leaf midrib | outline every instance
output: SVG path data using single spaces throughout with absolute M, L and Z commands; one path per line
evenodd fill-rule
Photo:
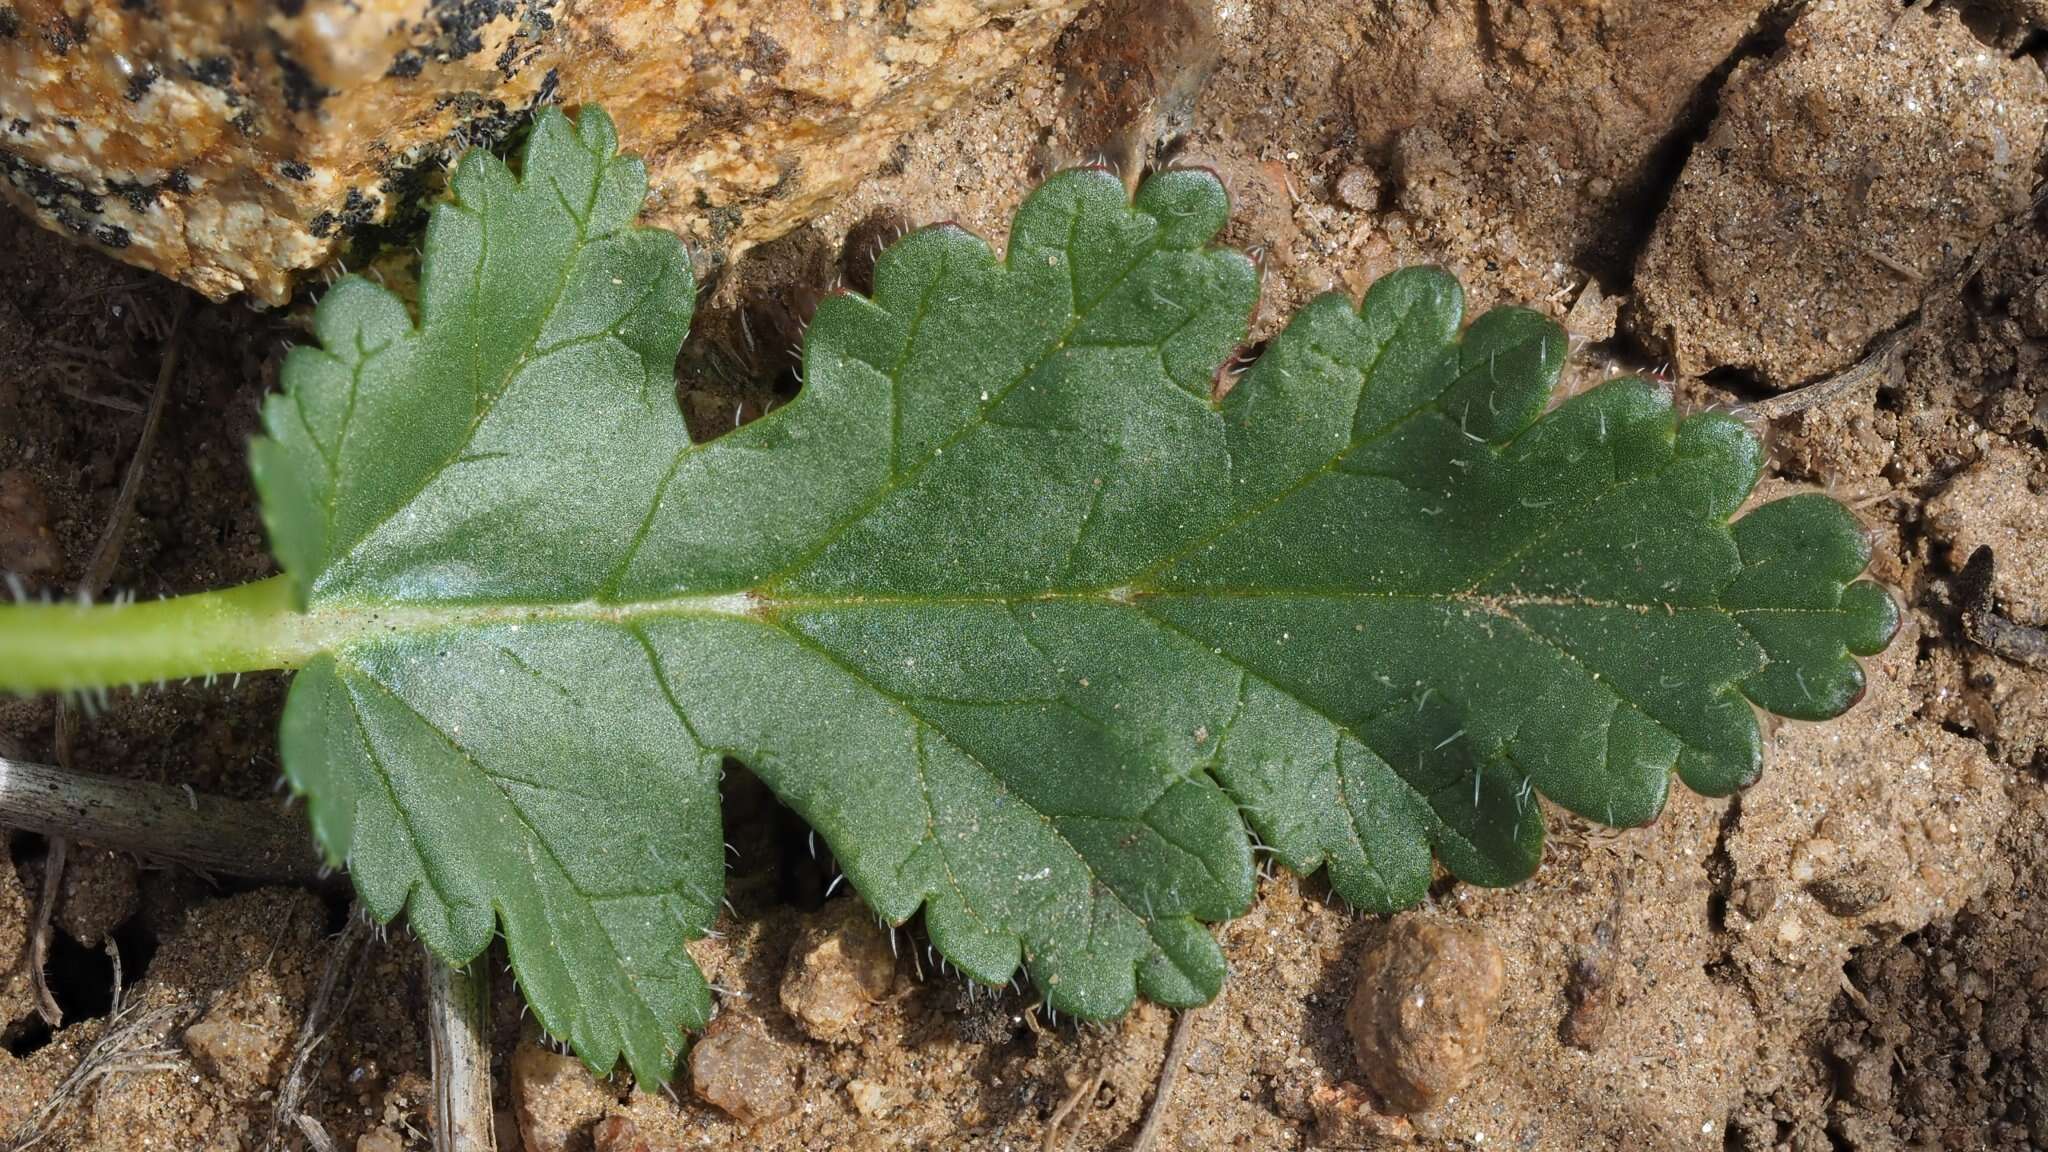
M 1334 600 L 1361 603 L 1418 603 L 1448 606 L 1520 622 L 1519 610 L 1527 608 L 1561 607 L 1667 616 L 1701 614 L 1826 615 L 1837 608 L 1729 608 L 1716 604 L 1681 604 L 1551 595 L 1479 595 L 1457 590 L 1419 592 L 1338 588 L 1242 587 L 1161 589 L 1120 587 L 990 594 L 793 596 L 737 591 L 619 602 L 590 600 L 562 603 L 495 602 L 403 604 L 324 600 L 286 624 L 310 650 L 338 652 L 361 643 L 493 627 L 582 622 L 631 627 L 643 621 L 684 618 L 746 620 L 780 628 L 792 617 L 864 609 L 999 607 L 1072 604 L 1137 610 L 1148 604 L 1225 600 Z

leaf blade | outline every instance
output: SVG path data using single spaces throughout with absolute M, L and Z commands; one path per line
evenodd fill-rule
M 490 158 L 466 159 L 430 230 L 419 327 L 381 290 L 351 280 L 321 305 L 321 349 L 295 353 L 252 456 L 280 560 L 344 638 L 294 683 L 284 726 L 287 771 L 380 918 L 407 911 L 428 945 L 459 963 L 503 925 L 513 963 L 547 1027 L 599 1068 L 624 1055 L 644 1082 L 662 1079 L 710 1002 L 683 943 L 709 928 L 723 865 L 716 801 L 721 758 L 740 758 L 820 832 L 875 913 L 896 923 L 922 911 L 931 941 L 972 978 L 1000 983 L 1021 966 L 1062 1012 L 1114 1016 L 1138 994 L 1180 1005 L 1214 996 L 1226 965 L 1205 925 L 1241 914 L 1253 895 L 1252 834 L 1291 868 L 1322 868 L 1355 905 L 1387 911 L 1423 897 L 1436 861 L 1477 884 L 1513 884 L 1541 859 L 1542 797 L 1611 824 L 1652 819 L 1676 777 L 1722 793 L 1755 778 L 1762 743 L 1749 702 L 1812 718 L 1848 707 L 1898 611 L 1860 572 L 1868 552 L 1846 511 L 1824 498 L 1781 500 L 1733 521 L 1763 465 L 1755 437 L 1727 417 L 1677 418 L 1666 393 L 1637 381 L 1609 382 L 1545 412 L 1566 356 L 1561 331 L 1531 311 L 1497 308 L 1465 327 L 1462 290 L 1443 272 L 1411 268 L 1377 281 L 1362 302 L 1315 300 L 1234 383 L 1224 368 L 1259 294 L 1254 265 L 1209 243 L 1228 215 L 1220 183 L 1201 171 L 1160 173 L 1129 199 L 1113 175 L 1085 170 L 1055 176 L 1020 208 L 1004 255 L 953 227 L 914 232 L 878 260 L 874 298 L 828 297 L 807 334 L 804 389 L 793 403 L 705 445 L 685 436 L 668 377 L 695 292 L 674 239 L 629 227 L 645 181 L 596 112 L 543 115 L 518 175 Z

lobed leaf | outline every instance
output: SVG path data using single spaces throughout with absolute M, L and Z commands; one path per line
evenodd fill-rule
M 1362 908 L 1388 911 L 1423 897 L 1436 859 L 1466 881 L 1509 885 L 1536 868 L 1544 832 L 1539 797 L 1612 825 L 1654 818 L 1674 776 L 1710 795 L 1747 785 L 1762 767 L 1756 708 L 1819 719 L 1848 708 L 1897 621 L 1890 596 L 1858 578 L 1868 550 L 1850 513 L 1821 495 L 1782 499 L 1735 519 L 1763 465 L 1755 437 L 1727 415 L 1674 416 L 1668 394 L 1639 380 L 1612 381 L 1546 410 L 1567 352 L 1559 329 L 1529 310 L 1497 308 L 1465 327 L 1460 287 L 1440 271 L 1410 268 L 1376 282 L 1360 306 L 1329 296 L 1308 305 L 1232 388 L 1217 385 L 1259 293 L 1254 266 L 1208 244 L 1228 215 L 1224 190 L 1207 172 L 1165 171 L 1128 198 L 1116 177 L 1089 169 L 1054 176 L 1019 209 L 1004 257 L 951 226 L 914 232 L 880 257 L 873 298 L 831 296 L 808 332 L 802 395 L 780 410 L 707 444 L 686 437 L 670 381 L 694 295 L 687 259 L 672 236 L 630 227 L 645 184 L 600 111 L 541 117 L 517 175 L 485 154 L 466 157 L 429 228 L 417 326 L 383 289 L 350 279 L 319 306 L 319 347 L 294 350 L 253 457 L 270 531 L 308 610 L 371 622 L 299 674 L 286 707 L 284 761 L 324 843 L 382 919 L 404 912 L 427 945 L 454 963 L 476 956 L 497 927 L 541 1023 L 600 1069 L 624 1055 L 642 1080 L 661 1080 L 710 1002 L 683 943 L 705 931 L 720 902 L 719 763 L 737 757 L 818 830 L 873 911 L 896 923 L 922 910 L 930 940 L 971 978 L 1003 983 L 1021 966 L 1061 1012 L 1110 1017 L 1140 994 L 1176 1006 L 1213 997 L 1227 966 L 1205 925 L 1243 913 L 1253 895 L 1252 837 Z

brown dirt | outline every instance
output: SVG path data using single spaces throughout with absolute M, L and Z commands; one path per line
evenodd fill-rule
M 1389 928 L 1332 905 L 1319 878 L 1270 877 L 1252 914 L 1217 930 L 1234 970 L 1223 997 L 1198 1015 L 1160 1149 L 1368 1147 L 1411 1138 L 1420 1148 L 1861 1149 L 2048 1147 L 2048 674 L 1998 659 L 1963 639 L 1951 582 L 1975 543 L 1999 549 L 1999 609 L 2023 623 L 2048 624 L 2041 514 L 2048 491 L 2048 217 L 2000 209 L 1927 262 L 1908 298 L 1857 255 L 1887 205 L 1925 203 L 1966 172 L 1904 165 L 1876 197 L 1853 195 L 1863 169 L 1846 162 L 1802 173 L 1824 211 L 1775 221 L 1798 260 L 1721 268 L 1687 299 L 1719 319 L 1825 280 L 1847 324 L 1793 333 L 1761 320 L 1681 364 L 1838 364 L 1895 320 L 1909 333 L 1897 371 L 1771 426 L 1775 492 L 1821 485 L 1861 510 L 1873 533 L 1873 569 L 1908 605 L 1908 627 L 1872 669 L 1869 698 L 1839 722 L 1777 726 L 1763 783 L 1733 802 L 1678 794 L 1654 827 L 1616 832 L 1557 817 L 1545 869 L 1513 891 L 1445 884 L 1419 916 L 1481 929 L 1506 957 L 1506 993 L 1475 1080 L 1441 1107 L 1400 1125 L 1372 1116 L 1342 1017 L 1359 959 Z M 1314 292 L 1350 291 L 1403 262 L 1438 261 L 1464 277 L 1475 303 L 1532 300 L 1582 336 L 1575 385 L 1655 356 L 1629 319 L 1638 261 L 1683 177 L 1716 203 L 1698 141 L 1752 139 L 1750 115 L 1830 117 L 1814 157 L 1881 151 L 1905 97 L 1872 112 L 1895 70 L 1800 66 L 1857 97 L 1776 103 L 1726 89 L 1769 81 L 1784 53 L 1859 53 L 1856 31 L 1880 15 L 1926 101 L 2006 100 L 2004 125 L 2048 118 L 2019 3 L 1936 11 L 1879 0 L 1813 5 L 1846 32 L 1816 39 L 1788 4 L 1722 4 L 1682 25 L 1653 19 L 1697 6 L 1624 0 L 1332 5 L 1325 0 L 1225 0 L 1214 11 L 1215 68 L 1193 111 L 1122 89 L 1102 100 L 1058 70 L 1057 48 L 900 147 L 886 168 L 814 224 L 752 254 L 718 281 L 683 365 L 686 409 L 701 435 L 753 416 L 791 394 L 787 343 L 814 299 L 896 218 L 959 221 L 992 237 L 1033 182 L 1132 130 L 1069 118 L 1109 106 L 1145 119 L 1138 157 L 1215 166 L 1237 199 L 1228 241 L 1266 248 L 1262 336 Z M 555 1113 L 579 1117 L 566 1147 L 588 1151 L 599 1119 L 623 1115 L 650 1149 L 1031 1149 L 1065 1102 L 1072 1149 L 1127 1148 L 1147 1106 L 1172 1019 L 1148 1006 L 1114 1027 L 1048 1022 L 1022 993 L 973 993 L 900 930 L 894 984 L 835 1045 L 808 1038 L 781 1006 L 786 959 L 831 876 L 803 852 L 803 830 L 740 771 L 728 778 L 734 912 L 696 950 L 728 1013 L 790 1062 L 796 1109 L 745 1128 L 676 1085 L 683 1101 L 570 1078 Z M 148 1048 L 163 1068 L 119 1072 L 60 1114 L 52 1148 L 257 1147 L 268 1129 L 279 1039 L 288 1049 L 338 923 L 333 902 L 144 867 L 136 896 L 87 889 L 130 874 L 101 867 L 69 898 L 130 911 L 112 930 L 136 1004 L 177 1010 Z M 35 591 L 63 592 L 82 570 L 135 441 L 176 291 L 7 216 L 0 231 L 0 549 Z M 199 306 L 186 320 L 183 369 L 114 584 L 150 595 L 219 586 L 270 571 L 242 457 L 290 321 L 234 306 Z M 82 728 L 78 766 L 250 798 L 272 795 L 279 678 L 121 694 Z M 427 1148 L 428 1088 L 418 950 L 398 930 L 378 948 L 313 1078 L 307 1106 L 344 1148 Z M 40 873 L 41 841 L 15 836 L 0 890 L 0 1134 L 22 1122 L 108 1027 L 103 954 L 64 937 L 56 983 L 74 1022 L 51 1037 L 30 1021 L 16 957 Z M 51 705 L 0 701 L 0 744 L 48 758 Z M 509 1136 L 519 1005 L 499 980 L 497 1073 Z M 2041 174 L 2038 127 L 1979 201 L 2008 205 Z M 1753 385 L 1726 374 L 1673 381 L 1689 404 L 1741 404 Z M 1116 44 L 1159 75 L 1204 52 Z M 1985 231 L 2000 239 L 1960 291 L 1944 289 Z M 1662 243 L 1700 259 L 1701 232 L 1671 225 Z

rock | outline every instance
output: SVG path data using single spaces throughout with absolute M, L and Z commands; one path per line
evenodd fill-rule
M 1391 172 L 1396 203 L 1461 262 L 1617 264 L 1638 239 L 1612 223 L 1643 212 L 1664 142 L 1685 127 L 1699 87 L 1749 33 L 1772 0 L 1729 0 L 1708 4 L 1675 4 L 1667 0 L 1437 0 L 1431 3 L 1375 3 L 1345 7 L 1359 34 L 1340 81 L 1356 143 L 1344 160 Z M 1560 287 L 1533 279 L 1511 287 L 1532 300 Z
M 252 1093 L 273 1084 L 282 1071 L 282 1064 L 295 1039 L 298 1021 L 275 996 L 255 994 L 239 989 L 215 1002 L 205 1015 L 184 1030 L 181 1043 L 202 1069 L 233 1091 Z
M 650 1145 L 639 1133 L 637 1126 L 630 1118 L 622 1115 L 613 1115 L 603 1120 L 592 1130 L 593 1152 L 650 1152 Z
M 58 925 L 76 941 L 87 948 L 98 948 L 112 931 L 136 912 L 140 902 L 138 871 L 132 858 L 100 848 L 79 847 L 70 853 L 63 877 L 62 896 L 55 915 Z
M 1073 160 L 1113 165 L 1130 180 L 1153 156 L 1155 143 L 1185 129 L 1196 98 L 1219 56 L 1213 25 L 1213 0 L 1096 0 L 1061 35 L 1054 49 L 1054 68 L 1065 77 L 1059 104 Z
M 1467 1083 L 1484 1057 L 1486 1038 L 1505 984 L 1505 963 L 1499 948 L 1474 927 L 1408 916 L 1397 922 L 1387 936 L 1364 956 L 1346 1018 L 1360 1066 L 1370 1086 L 1397 1111 L 1414 1113 L 1437 1106 Z
M 744 1124 L 752 1124 L 788 1113 L 796 1103 L 794 1076 L 788 1054 L 755 1023 L 732 1016 L 720 1016 L 691 1050 L 689 1061 L 691 1087 L 696 1096 Z
M 1619 311 L 1623 299 L 1604 294 L 1597 283 L 1588 281 L 1581 290 L 1563 319 L 1563 325 L 1572 340 L 1599 343 L 1611 339 L 1617 330 Z
M 892 991 L 896 961 L 886 933 L 878 927 L 864 905 L 851 897 L 831 902 L 807 919 L 794 944 L 780 985 L 780 1000 L 785 1010 L 808 1036 L 826 1042 L 845 1042 L 858 1036 L 858 1019 L 867 1006 Z
M 1951 571 L 1960 572 L 1976 547 L 1989 546 L 1995 554 L 1993 591 L 2003 613 L 2020 624 L 2048 625 L 2048 549 L 2040 545 L 2048 536 L 2048 474 L 2038 473 L 2028 452 L 1994 442 L 1981 458 L 1958 474 L 1926 507 L 1927 525 L 1934 539 L 1945 547 Z
M 1708 136 L 1695 146 L 1637 268 L 1630 320 L 1638 335 L 1667 354 L 1687 376 L 1727 367 L 1749 371 L 1781 389 L 1848 366 L 1881 333 L 1908 316 L 1934 284 L 1952 275 L 1995 224 L 2024 206 L 2048 116 L 2048 84 L 2033 61 L 1986 50 L 1955 11 L 1829 0 L 1804 6 L 1775 57 L 1742 63 L 1723 87 L 1720 112 Z
M 1382 184 L 1376 173 L 1368 167 L 1354 165 L 1346 168 L 1339 176 L 1335 184 L 1334 191 L 1339 202 L 1356 211 L 1373 212 L 1379 209 L 1382 192 Z
M 379 1126 L 359 1135 L 355 1145 L 355 1152 L 406 1152 L 406 1145 L 402 1135 L 388 1127 Z
M 1308 1106 L 1315 1123 L 1318 1146 L 1335 1149 L 1374 1148 L 1412 1144 L 1416 1135 L 1412 1122 L 1405 1116 L 1383 1113 L 1376 1108 L 1371 1093 L 1357 1084 L 1347 1082 L 1334 1086 L 1318 1086 L 1309 1095 Z
M 904 7 L 871 0 L 746 0 L 677 6 L 646 0 L 496 0 L 492 2 L 314 0 L 225 6 L 198 20 L 173 4 L 34 1 L 5 10 L 14 29 L 0 45 L 0 193 L 47 226 L 69 232 L 125 261 L 162 272 L 217 299 L 244 291 L 271 303 L 285 299 L 297 274 L 325 264 L 367 227 L 410 219 L 450 158 L 467 146 L 504 140 L 536 105 L 603 103 L 619 122 L 624 147 L 650 157 L 650 222 L 681 231 L 714 260 L 798 226 L 887 158 L 896 139 L 1048 44 L 1084 0 L 934 0 Z
M 903 1090 L 874 1080 L 857 1078 L 847 1082 L 846 1090 L 849 1100 L 857 1113 L 870 1120 L 886 1118 L 909 1102 L 909 1094 Z
M 603 1116 L 613 1103 L 612 1097 L 580 1061 L 523 1039 L 512 1055 L 509 1072 L 510 1088 L 524 1152 L 564 1152 L 587 1125 Z
M 46 498 L 33 476 L 20 468 L 0 471 L 0 571 L 10 571 L 24 578 L 47 577 L 59 569 L 62 559 L 49 525 L 50 514 Z

